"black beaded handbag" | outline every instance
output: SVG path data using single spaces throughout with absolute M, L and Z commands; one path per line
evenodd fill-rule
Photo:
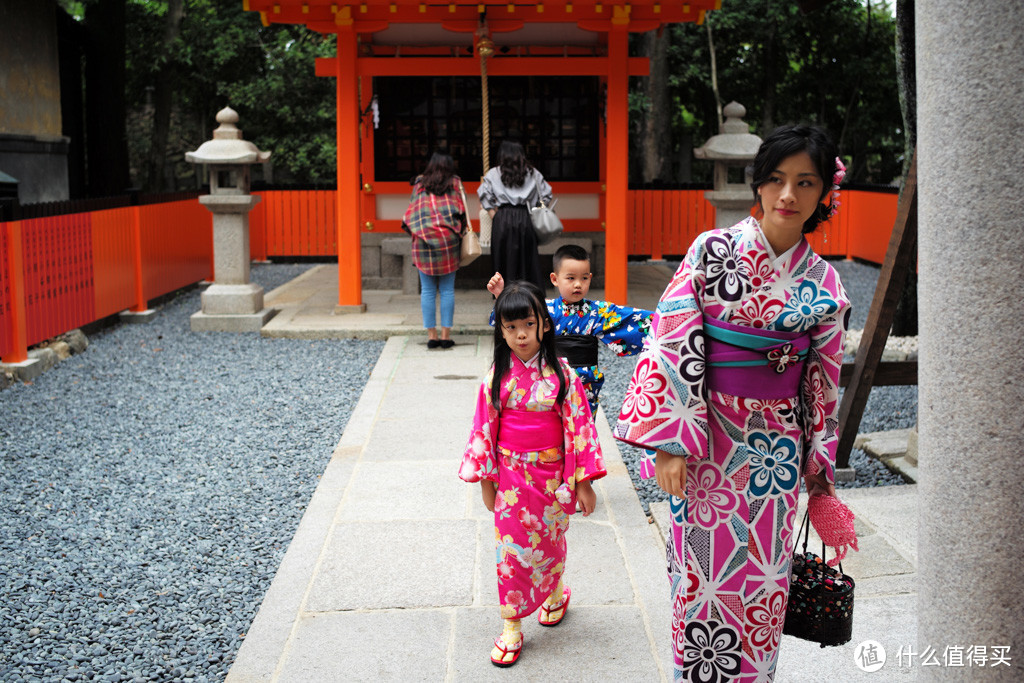
M 852 635 L 855 580 L 843 572 L 841 563 L 835 568 L 828 566 L 824 559 L 826 546 L 822 543 L 822 556 L 807 551 L 810 527 L 806 513 L 797 536 L 804 535 L 802 551 L 794 552 L 788 604 L 783 633 L 802 639 L 819 643 L 821 647 L 842 645 L 850 641 Z

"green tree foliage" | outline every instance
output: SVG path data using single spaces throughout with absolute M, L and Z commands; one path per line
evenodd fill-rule
M 834 0 L 813 12 L 802 14 L 795 2 L 783 0 L 724 0 L 721 10 L 707 13 L 714 39 L 721 104 L 734 100 L 744 105 L 752 132 L 762 136 L 778 125 L 801 122 L 823 125 L 833 134 L 850 168 L 850 182 L 892 183 L 900 178 L 904 155 L 902 122 L 896 76 L 895 45 L 895 21 L 887 4 L 879 0 Z M 692 152 L 679 146 L 691 136 L 697 145 L 718 132 L 716 102 L 712 92 L 707 27 L 681 23 L 668 28 L 668 86 L 673 107 L 673 145 L 679 155 Z M 711 164 L 693 163 L 694 179 L 709 180 Z M 645 104 L 641 93 L 634 92 L 634 115 L 642 115 Z M 677 167 L 671 180 L 684 180 Z
M 335 173 L 334 80 L 314 76 L 314 58 L 334 55 L 334 36 L 314 33 L 302 26 L 262 26 L 257 13 L 244 11 L 242 0 L 126 0 L 126 91 L 132 183 L 150 189 L 193 187 L 199 182 L 183 154 L 210 138 L 216 112 L 227 104 L 239 112 L 245 137 L 273 154 L 275 182 L 332 182 Z M 884 0 L 834 0 L 804 15 L 793 0 L 724 0 L 721 9 L 707 14 L 714 40 L 721 105 L 733 99 L 745 105 L 753 132 L 763 135 L 782 122 L 821 123 L 834 134 L 851 169 L 850 181 L 889 183 L 899 178 L 904 155 L 904 136 L 896 83 L 894 18 Z M 690 24 L 671 25 L 663 30 L 664 47 L 642 35 L 633 38 L 640 51 L 664 50 L 667 97 L 652 92 L 641 79 L 634 79 L 631 95 L 631 178 L 640 179 L 644 163 L 642 139 L 666 128 L 650 121 L 652 100 L 667 102 L 669 139 L 647 147 L 665 155 L 663 162 L 649 165 L 664 181 L 709 180 L 712 165 L 692 160 L 692 148 L 718 132 L 717 105 L 712 91 L 707 27 Z M 61 4 L 79 21 L 98 0 L 61 0 Z
M 184 153 L 195 149 L 212 135 L 216 112 L 227 105 L 238 111 L 244 138 L 273 153 L 274 181 L 299 182 L 330 182 L 335 174 L 334 80 L 314 76 L 314 58 L 333 55 L 335 38 L 312 32 L 302 26 L 278 25 L 262 26 L 257 13 L 244 11 L 241 0 L 178 0 L 184 10 L 176 30 L 169 30 L 168 2 L 153 0 L 128 0 L 127 90 L 130 113 L 129 133 L 133 175 L 137 184 L 153 190 L 152 181 L 161 175 L 147 172 L 147 164 L 162 163 L 171 171 L 163 174 L 162 188 L 196 186 L 195 168 L 184 161 Z M 170 117 L 165 149 L 151 149 L 160 105 L 159 85 L 170 85 Z

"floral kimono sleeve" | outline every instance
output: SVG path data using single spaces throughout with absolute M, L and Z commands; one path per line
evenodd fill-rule
M 498 472 L 494 438 L 497 434 L 498 412 L 490 402 L 490 389 L 493 378 L 493 366 L 479 389 L 472 429 L 459 471 L 459 477 L 467 482 L 477 482 L 484 479 L 498 483 Z
M 697 238 L 662 296 L 651 320 L 652 333 L 637 363 L 614 432 L 616 439 L 646 449 L 659 449 L 671 454 L 703 459 L 709 455 L 707 408 L 704 389 L 704 367 L 703 314 L 701 303 L 706 278 L 703 266 L 704 240 Z M 653 452 L 647 452 L 641 464 L 641 477 L 648 478 L 654 476 Z
M 829 482 L 834 483 L 835 476 L 834 472 L 838 438 L 839 377 L 843 361 L 844 349 L 843 339 L 847 328 L 851 305 L 838 277 L 831 268 L 822 287 L 831 291 L 835 308 L 832 314 L 824 318 L 811 329 L 811 343 L 801 384 L 806 462 L 804 473 L 812 475 L 824 470 Z
M 603 301 L 594 301 L 598 323 L 594 334 L 619 356 L 629 356 L 639 354 L 643 349 L 644 341 L 650 335 L 652 311 L 618 305 Z

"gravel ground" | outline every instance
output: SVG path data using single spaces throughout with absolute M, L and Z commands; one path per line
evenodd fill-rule
M 90 349 L 61 363 L 28 386 L 17 383 L 0 394 L 0 537 L 2 599 L 0 603 L 0 681 L 223 680 L 381 350 L 383 342 L 264 339 L 257 334 L 189 333 L 189 316 L 201 307 L 197 288 L 165 303 L 149 325 L 117 325 L 90 336 Z M 309 269 L 310 265 L 254 265 L 251 278 L 268 291 Z
M 873 387 L 859 430 L 861 433 L 914 427 L 917 421 L 917 387 L 913 386 Z M 862 328 L 865 324 L 880 268 L 851 261 L 833 261 L 854 305 L 850 324 L 851 328 Z M 606 382 L 601 395 L 601 402 L 609 421 L 614 421 L 616 411 L 621 404 L 635 363 L 633 358 L 619 358 L 602 346 L 600 359 L 606 375 Z M 849 462 L 856 472 L 856 481 L 838 484 L 838 488 L 898 485 L 906 483 L 901 476 L 888 470 L 881 462 L 864 454 L 860 449 L 853 449 Z M 638 473 L 642 450 L 620 443 L 619 447 L 645 511 L 651 502 L 666 500 L 667 496 L 657 485 L 653 479 L 641 480 Z M 847 357 L 847 361 L 852 362 L 853 357 Z
M 64 361 L 29 385 L 15 384 L 0 395 L 0 552 L 4 557 L 0 578 L 0 680 L 223 680 L 384 343 L 264 339 L 256 335 L 190 334 L 188 317 L 200 308 L 198 289 L 165 302 L 156 318 L 147 325 L 119 325 L 91 335 L 89 351 Z M 874 388 L 861 432 L 908 427 L 916 423 L 916 387 Z M 863 326 L 879 269 L 855 263 L 837 262 L 844 282 L 855 303 L 852 327 Z M 601 351 L 608 379 L 602 397 L 607 413 L 620 405 L 634 362 Z M 855 450 L 850 460 L 859 473 L 855 487 L 903 483 L 881 465 Z M 268 291 L 307 270 L 310 265 L 254 265 L 251 278 Z M 661 498 L 655 485 L 640 481 L 637 489 L 644 506 Z M 637 449 L 621 448 L 636 483 Z

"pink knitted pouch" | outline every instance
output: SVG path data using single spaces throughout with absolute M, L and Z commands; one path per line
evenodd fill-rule
M 848 549 L 859 550 L 854 525 L 854 515 L 850 509 L 837 498 L 822 494 L 816 494 L 811 496 L 808 502 L 809 517 L 812 525 L 824 544 L 834 548 L 836 552 L 836 557 L 826 562 L 830 566 L 835 566 L 845 557 Z

